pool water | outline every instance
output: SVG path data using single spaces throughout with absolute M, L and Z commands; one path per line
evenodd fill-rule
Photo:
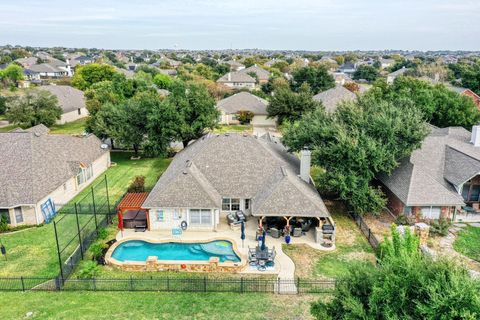
M 113 251 L 112 258 L 122 262 L 127 261 L 146 261 L 149 256 L 155 256 L 160 260 L 172 260 L 195 261 L 207 261 L 212 257 L 218 257 L 221 262 L 229 261 L 236 262 L 240 262 L 240 259 L 234 251 L 230 241 L 222 240 L 218 240 L 202 243 L 180 243 L 176 242 L 160 243 L 152 243 L 140 240 L 130 240 L 122 243 Z

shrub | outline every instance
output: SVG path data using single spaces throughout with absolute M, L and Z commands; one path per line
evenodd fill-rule
M 96 261 L 84 261 L 80 266 L 80 271 L 79 269 L 78 277 L 82 279 L 86 279 L 95 277 L 99 273 L 100 269 Z
M 447 219 L 443 219 L 436 220 L 432 220 L 430 223 L 430 236 L 444 236 L 448 235 L 448 231 L 451 224 Z
M 90 246 L 90 251 L 92 254 L 93 259 L 96 259 L 102 256 L 105 248 L 106 248 L 106 245 L 103 243 L 99 242 Z
M 248 124 L 253 119 L 254 115 L 254 113 L 250 111 L 245 110 L 241 110 L 237 112 L 237 117 L 240 123 L 243 124 Z
M 0 215 L 0 232 L 4 232 L 9 230 L 8 221 L 7 217 L 4 215 Z
M 108 233 L 107 229 L 103 228 L 102 228 L 98 230 L 97 235 L 98 239 L 103 240 L 107 238 L 108 234 Z
M 415 218 L 411 217 L 407 216 L 407 215 L 402 214 L 398 216 L 395 221 L 395 224 L 400 225 L 412 225 L 414 223 L 413 219 Z
M 134 180 L 130 185 L 128 189 L 128 192 L 144 192 L 145 190 L 145 176 L 136 176 L 134 179 Z

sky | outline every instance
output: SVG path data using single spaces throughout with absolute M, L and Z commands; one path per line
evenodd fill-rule
M 0 44 L 41 46 L 90 47 L 112 49 L 241 49 L 248 48 L 302 50 L 377 50 L 392 49 L 415 50 L 480 50 L 480 0 L 235 0 L 85 0 L 79 1 L 39 0 L 0 0 Z

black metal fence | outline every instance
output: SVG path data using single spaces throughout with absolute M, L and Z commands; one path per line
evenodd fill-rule
M 96 238 L 99 230 L 106 227 L 111 221 L 113 208 L 110 203 L 107 177 L 105 177 L 95 185 L 84 190 L 84 196 L 77 201 L 62 206 L 55 220 L 53 221 L 56 239 L 60 279 L 67 279 L 79 261 L 83 259 L 85 252 Z
M 355 221 L 355 222 L 358 226 L 367 239 L 370 244 L 375 250 L 378 249 L 380 242 L 369 227 L 364 221 L 362 217 L 356 213 L 350 210 L 350 214 Z
M 324 294 L 331 293 L 335 286 L 335 280 L 291 279 L 236 278 L 181 277 L 122 278 L 110 279 L 105 278 L 79 279 L 69 279 L 62 281 L 59 277 L 51 279 L 47 278 L 21 278 L 0 278 L 0 291 L 121 291 L 179 292 L 222 292 L 255 293 L 300 294 Z

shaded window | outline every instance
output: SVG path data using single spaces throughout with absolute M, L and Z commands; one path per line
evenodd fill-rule
M 190 215 L 189 219 L 191 225 L 211 225 L 212 223 L 212 217 L 211 210 L 209 209 L 190 209 Z
M 18 207 L 14 208 L 14 210 L 16 223 L 23 223 L 24 220 L 23 215 L 22 209 L 21 207 Z
M 7 222 L 8 224 L 12 223 L 10 221 L 10 217 L 9 210 L 7 209 L 0 209 L 0 219 L 5 219 L 2 217 L 6 217 Z

